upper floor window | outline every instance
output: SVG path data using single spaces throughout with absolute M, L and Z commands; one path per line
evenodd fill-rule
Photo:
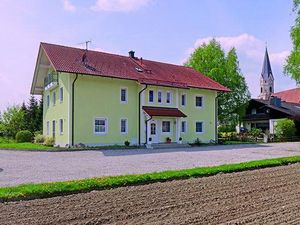
M 160 91 L 158 91 L 157 95 L 157 99 L 158 103 L 161 103 L 162 101 L 162 92 Z
M 127 129 L 128 129 L 127 126 L 128 126 L 127 123 L 127 119 L 121 119 L 120 126 L 120 130 L 122 134 L 126 134 L 128 132 Z
M 162 121 L 162 132 L 165 133 L 169 133 L 171 129 L 171 125 L 170 121 Z
M 196 133 L 203 133 L 203 122 L 196 122 Z
M 256 114 L 257 113 L 256 108 L 252 108 L 251 113 L 252 114 Z
M 270 89 L 270 92 L 274 92 L 272 91 L 272 87 L 268 88 Z
M 167 92 L 166 95 L 166 103 L 171 104 L 172 98 L 171 92 Z
M 186 106 L 186 94 L 182 94 L 181 97 L 181 104 L 182 106 Z
M 107 133 L 108 127 L 108 123 L 106 118 L 96 118 L 94 121 L 94 133 L 97 134 L 103 134 Z
M 149 99 L 148 97 L 149 102 L 153 103 L 154 101 L 154 91 L 153 90 L 149 90 Z
M 59 90 L 59 94 L 60 102 L 63 102 L 63 88 L 62 86 Z
M 121 102 L 123 103 L 127 103 L 127 88 L 121 88 L 120 94 Z
M 203 105 L 203 96 L 196 96 L 195 101 L 196 99 L 195 105 L 196 103 L 196 107 L 202 107 Z
M 56 103 L 56 92 L 53 92 L 53 107 Z
M 48 94 L 47 96 L 46 99 L 47 97 L 46 103 L 47 101 L 47 107 L 51 106 L 50 105 L 50 96 Z

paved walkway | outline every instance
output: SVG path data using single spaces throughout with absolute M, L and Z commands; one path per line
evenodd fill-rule
M 203 166 L 208 166 L 240 162 L 261 159 L 287 156 L 300 155 L 300 142 L 296 143 L 257 144 L 245 145 L 214 146 L 187 148 L 185 149 L 173 149 L 149 150 L 145 149 L 125 150 L 107 150 L 68 152 L 37 152 L 15 151 L 0 150 L 0 186 L 7 186 L 25 183 L 32 183 L 69 180 L 112 175 L 129 174 L 196 167 Z

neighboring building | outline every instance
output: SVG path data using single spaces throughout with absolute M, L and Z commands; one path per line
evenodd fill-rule
M 43 135 L 54 137 L 56 145 L 64 146 L 82 143 L 89 146 L 123 144 L 127 140 L 138 145 L 149 143 L 159 143 L 164 142 L 168 136 L 172 142 L 179 142 L 180 136 L 183 143 L 192 142 L 198 137 L 204 143 L 217 138 L 217 92 L 228 92 L 229 89 L 196 71 L 192 68 L 142 59 L 134 56 L 134 51 L 129 51 L 129 57 L 44 43 L 41 43 L 39 51 L 31 89 L 32 94 L 42 95 L 44 101 L 43 124 Z
M 288 118 L 294 120 L 297 128 L 297 134 L 300 135 L 300 88 L 293 89 L 280 92 L 274 94 L 274 79 L 269 58 L 267 49 L 266 48 L 264 59 L 262 71 L 260 79 L 260 94 L 257 99 L 251 99 L 248 106 L 246 110 L 246 114 L 244 118 L 243 127 L 247 128 L 247 130 L 251 130 L 253 128 L 258 128 L 263 130 L 264 132 L 274 134 L 275 132 L 275 127 L 279 119 Z

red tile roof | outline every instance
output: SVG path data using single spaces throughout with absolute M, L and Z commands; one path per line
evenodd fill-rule
M 75 73 L 111 77 L 125 79 L 135 80 L 141 83 L 147 84 L 176 87 L 187 88 L 195 88 L 208 89 L 220 91 L 231 91 L 222 85 L 198 72 L 192 68 L 188 67 L 141 59 L 135 59 L 125 56 L 118 55 L 89 50 L 87 51 L 81 49 L 63 46 L 45 43 L 41 43 L 41 47 L 45 52 L 54 69 L 61 72 Z M 86 54 L 85 62 L 83 62 L 83 55 Z
M 177 108 L 173 108 L 159 107 L 144 106 L 142 106 L 143 110 L 150 116 L 156 116 L 179 117 L 186 117 L 186 115 Z
M 292 89 L 279 92 L 273 94 L 273 96 L 275 96 L 281 98 L 281 100 L 286 102 L 295 103 L 299 104 L 300 102 L 300 88 L 294 88 L 296 89 Z

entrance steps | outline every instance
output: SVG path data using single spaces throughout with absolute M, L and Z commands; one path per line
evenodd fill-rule
M 188 144 L 171 143 L 170 143 L 160 143 L 156 144 L 153 144 L 145 146 L 148 148 L 155 149 L 165 149 L 180 148 L 188 148 L 192 147 Z

